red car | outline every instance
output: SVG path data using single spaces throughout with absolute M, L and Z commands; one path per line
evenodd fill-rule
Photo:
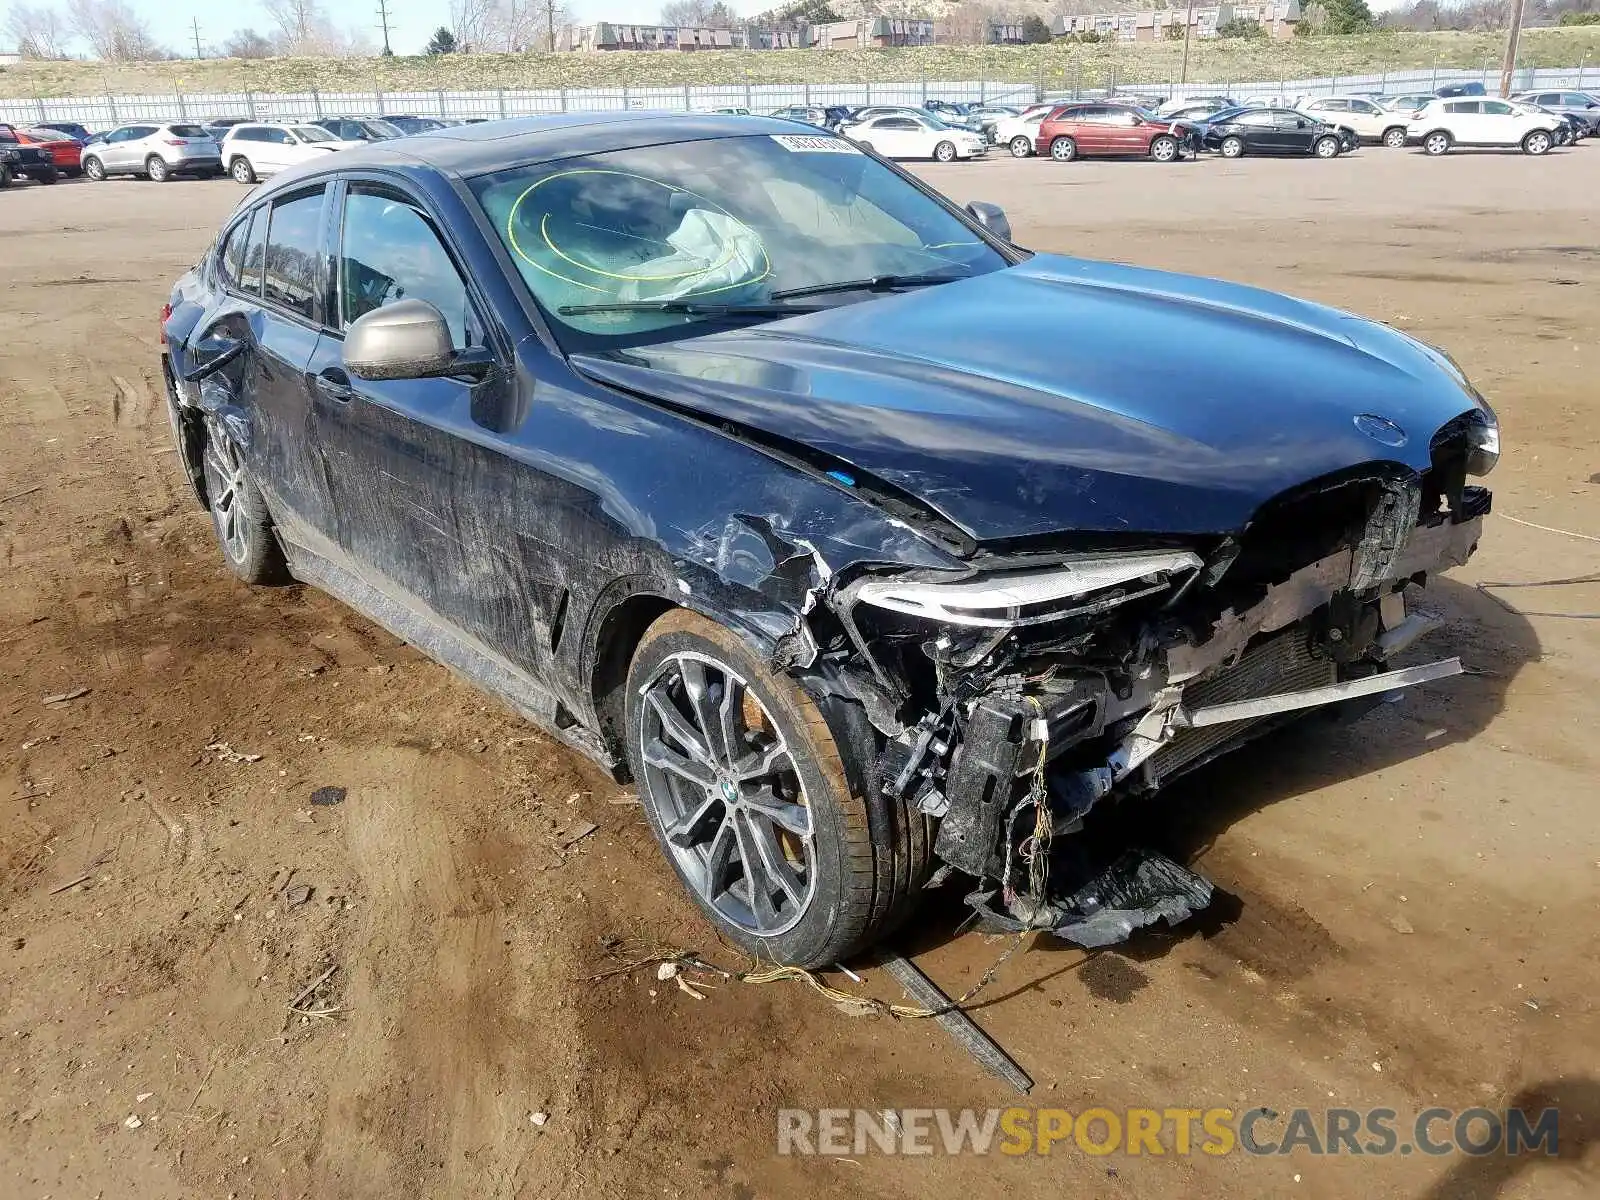
M 69 135 L 56 130 L 44 129 L 16 129 L 15 133 L 18 143 L 25 145 L 38 145 L 48 153 L 58 171 L 65 175 L 75 177 L 81 173 L 81 145 Z
M 1177 161 L 1186 152 L 1197 156 L 1201 148 L 1199 131 L 1188 123 L 1163 119 L 1148 111 L 1124 104 L 1100 103 L 1078 103 L 1063 106 L 1050 114 L 1040 125 L 1036 140 L 1036 154 L 1063 161 L 1092 156 L 1147 156 L 1162 162 Z

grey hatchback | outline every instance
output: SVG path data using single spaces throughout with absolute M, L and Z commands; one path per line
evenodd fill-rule
M 142 122 L 123 125 L 89 143 L 82 152 L 82 168 L 88 179 L 99 181 L 116 174 L 143 175 L 156 182 L 164 182 L 181 173 L 213 178 L 223 173 L 218 143 L 203 125 L 188 123 Z

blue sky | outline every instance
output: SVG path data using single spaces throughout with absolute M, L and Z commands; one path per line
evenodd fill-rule
M 264 11 L 254 2 L 219 6 L 194 3 L 157 3 L 153 0 L 132 0 L 134 6 L 146 16 L 160 42 L 185 55 L 193 55 L 192 19 L 199 18 L 202 43 L 211 54 L 238 28 L 253 28 L 265 33 L 272 26 Z M 434 30 L 449 21 L 449 0 L 389 0 L 391 43 L 396 54 L 419 53 Z M 586 24 L 597 20 L 648 23 L 657 21 L 663 0 L 568 0 L 573 21 Z M 349 28 L 360 27 L 369 32 L 375 46 L 381 45 L 376 0 L 327 0 L 326 8 L 337 25 Z M 741 13 L 754 13 L 772 7 L 773 0 L 733 0 L 732 6 Z

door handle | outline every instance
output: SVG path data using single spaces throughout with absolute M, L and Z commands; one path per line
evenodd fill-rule
M 337 403 L 347 403 L 352 399 L 353 390 L 344 372 L 338 368 L 327 368 L 316 376 L 315 382 L 318 390 Z

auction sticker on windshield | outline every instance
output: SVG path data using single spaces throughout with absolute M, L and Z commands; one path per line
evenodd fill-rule
M 823 136 L 787 135 L 769 135 L 776 143 L 793 153 L 825 153 L 858 154 L 859 150 L 843 138 Z

